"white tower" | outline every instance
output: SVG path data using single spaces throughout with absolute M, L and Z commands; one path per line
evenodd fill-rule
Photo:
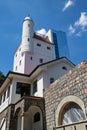
M 34 32 L 34 24 L 33 20 L 29 17 L 26 17 L 23 22 L 22 33 L 22 39 L 21 43 L 17 49 L 14 56 L 14 67 L 13 71 L 26 74 L 30 74 L 35 68 L 38 65 L 49 61 L 55 59 L 55 47 L 52 41 L 52 34 L 51 36 L 52 32 L 50 30 L 49 33 L 46 37 L 40 36 L 35 33 Z
M 32 52 L 33 54 L 33 37 L 32 39 L 34 32 L 33 28 L 34 24 L 33 21 L 30 17 L 26 17 L 23 22 L 22 36 L 22 45 L 21 50 L 22 48 L 22 53 L 27 52 L 31 54 Z
M 33 39 L 34 31 L 33 26 L 34 28 L 34 23 L 32 19 L 29 17 L 25 17 L 24 22 L 23 20 L 22 33 L 22 39 L 20 44 L 15 53 L 14 58 L 14 64 L 13 71 L 23 73 L 28 73 L 28 75 L 30 71 L 29 68 L 32 69 L 29 67 L 29 63 L 31 67 L 30 58 L 33 54 L 34 51 L 33 47 L 34 49 L 33 44 Z

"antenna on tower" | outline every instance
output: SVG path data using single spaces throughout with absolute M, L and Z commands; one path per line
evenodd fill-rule
M 28 17 L 30 17 L 30 14 L 28 14 Z

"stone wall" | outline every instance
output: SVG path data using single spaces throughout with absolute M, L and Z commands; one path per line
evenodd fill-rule
M 14 105 L 10 105 L 5 110 L 0 113 L 0 124 L 1 124 L 1 122 L 3 122 L 3 119 L 5 119 L 6 122 L 6 130 L 14 130 L 14 120 L 13 120 L 13 116 L 14 116 Z M 2 123 L 2 124 L 4 124 Z
M 71 70 L 66 74 L 60 78 L 47 88 L 46 88 L 44 92 L 45 104 L 46 116 L 46 120 L 47 130 L 52 130 L 55 125 L 56 125 L 55 118 L 55 111 L 57 110 L 58 106 L 63 99 L 68 96 L 71 96 L 72 95 L 77 97 L 83 101 L 84 105 L 84 109 L 87 108 L 87 60 L 85 60 L 85 61 L 78 65 L 72 70 Z
M 44 98 L 37 97 L 31 96 L 32 97 L 28 97 L 24 96 L 26 97 L 20 98 L 22 99 L 15 104 L 12 104 L 10 105 L 0 113 L 0 125 L 4 123 L 2 122 L 6 122 L 6 124 L 5 129 L 8 130 L 17 130 L 17 125 L 18 121 L 19 111 L 21 111 L 20 115 L 21 117 L 21 119 L 26 118 L 23 123 L 22 121 L 21 124 L 21 130 L 23 127 L 23 130 L 25 130 L 25 128 L 27 125 L 26 121 L 27 119 L 31 118 L 32 120 L 31 116 L 32 116 L 31 110 L 30 112 L 29 109 L 30 107 L 35 108 L 33 107 L 39 108 L 36 110 L 41 110 L 42 118 L 42 123 L 41 121 L 43 128 L 43 130 L 46 130 L 46 123 L 45 110 L 44 105 L 45 107 L 44 102 Z M 28 118 L 29 114 L 30 113 L 30 116 L 29 118 Z M 30 128 L 26 128 L 26 130 L 28 129 Z M 29 121 L 28 124 L 30 123 Z M 33 111 L 34 113 L 34 110 Z

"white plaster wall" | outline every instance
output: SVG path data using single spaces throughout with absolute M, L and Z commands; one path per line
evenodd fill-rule
M 12 83 L 10 86 L 10 91 L 8 99 L 7 97 L 7 93 L 9 85 L 8 84 L 6 91 L 5 89 L 6 92 L 5 99 L 4 103 L 3 101 L 4 93 L 2 93 L 2 101 L 0 107 L 0 112 L 2 112 L 11 102 L 11 93 Z
M 0 106 L 0 112 L 2 112 L 9 104 L 9 98 L 7 98 Z
M 25 54 L 21 52 L 21 45 L 20 45 L 17 50 L 14 56 L 14 62 L 13 71 L 17 72 L 24 73 L 25 63 Z M 21 64 L 20 66 L 20 62 L 21 60 Z M 17 69 L 16 71 L 16 67 L 17 65 Z
M 68 72 L 68 71 L 72 69 L 72 66 L 67 63 L 66 63 L 62 61 L 63 62 L 57 63 L 55 64 L 47 67 L 47 69 L 46 74 L 44 71 L 43 80 L 44 80 L 43 83 L 44 88 L 48 87 L 50 84 L 50 78 L 54 78 L 54 82 L 56 80 L 63 75 Z M 67 70 L 62 69 L 63 66 L 66 66 Z
M 20 101 L 20 94 L 16 94 L 16 82 L 17 81 L 13 80 L 13 84 L 11 90 L 11 98 L 10 103 L 16 103 L 19 99 Z
M 63 61 L 59 62 L 58 64 L 58 62 L 54 64 L 47 67 L 45 72 L 44 72 L 37 76 L 37 78 L 33 80 L 37 80 L 37 91 L 34 95 L 34 96 L 38 96 L 43 97 L 43 92 L 44 90 L 43 89 L 50 86 L 50 78 L 54 78 L 54 82 L 55 81 L 60 77 L 66 73 L 70 70 L 73 69 L 71 68 L 73 67 L 66 62 Z M 66 70 L 62 69 L 63 65 L 64 66 L 68 69 Z M 33 88 L 33 85 L 32 86 Z
M 39 40 L 35 39 L 33 39 L 33 43 L 30 44 L 34 44 L 34 52 L 32 53 L 24 52 L 23 54 L 21 48 L 22 44 L 20 45 L 16 52 L 14 56 L 14 66 L 13 70 L 16 72 L 24 73 L 29 74 L 36 66 L 40 64 L 40 58 L 44 59 L 43 60 L 43 62 L 47 62 L 51 60 L 55 59 L 55 52 L 54 45 L 53 45 L 49 43 L 49 44 Z M 39 46 L 41 47 L 37 46 L 37 43 L 41 44 L 41 46 Z M 50 50 L 46 48 L 49 47 L 50 47 Z M 20 62 L 21 60 L 21 64 L 20 66 Z M 16 71 L 16 67 L 17 65 L 17 69 Z M 31 59 L 32 56 L 32 61 Z
M 41 74 L 41 75 L 37 77 L 37 92 L 33 95 L 36 96 L 43 97 L 43 74 Z
M 34 70 L 36 66 L 42 63 L 40 63 L 40 58 L 44 59 L 43 60 L 43 62 L 47 62 L 51 60 L 55 59 L 55 52 L 54 45 L 46 43 L 36 39 L 33 39 L 34 43 L 31 44 L 34 44 L 34 53 L 33 54 L 25 53 L 25 62 L 24 60 L 25 67 L 24 65 L 25 68 L 24 73 L 29 74 L 31 71 L 32 73 L 33 68 Z M 41 46 L 40 47 L 36 45 L 38 44 L 37 43 L 41 44 Z M 48 47 L 52 48 L 49 50 L 46 48 Z M 31 59 L 32 56 L 32 61 Z
M 45 62 L 55 59 L 55 52 L 54 45 L 50 44 L 51 43 L 46 43 L 42 41 L 35 39 L 34 42 L 34 50 L 35 56 L 34 54 L 35 59 L 34 57 L 35 60 L 37 57 L 37 61 L 34 61 L 40 64 L 39 61 L 40 58 L 44 59 L 43 60 L 43 62 Z M 37 43 L 41 44 L 41 46 L 39 46 L 41 47 L 37 46 Z M 52 48 L 49 50 L 46 48 L 48 47 Z
M 29 53 L 25 53 L 25 68 L 24 73 L 29 74 L 31 71 L 32 73 L 32 70 L 38 65 L 35 65 L 34 58 L 32 54 L 30 55 Z M 31 58 L 32 58 L 32 59 L 31 60 Z

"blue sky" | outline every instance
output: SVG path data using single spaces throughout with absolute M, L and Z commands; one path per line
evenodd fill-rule
M 22 26 L 23 19 L 28 15 L 30 15 L 32 18 L 35 24 L 34 26 L 34 30 L 36 31 L 40 30 L 41 31 L 43 30 L 48 31 L 49 28 L 65 31 L 67 35 L 68 46 L 69 46 L 70 59 L 74 64 L 78 64 L 82 61 L 87 58 L 87 0 L 2 0 L 4 1 L 0 1 L 0 69 L 5 75 L 9 72 L 8 71 L 13 69 L 13 59 L 14 53 L 21 40 Z

